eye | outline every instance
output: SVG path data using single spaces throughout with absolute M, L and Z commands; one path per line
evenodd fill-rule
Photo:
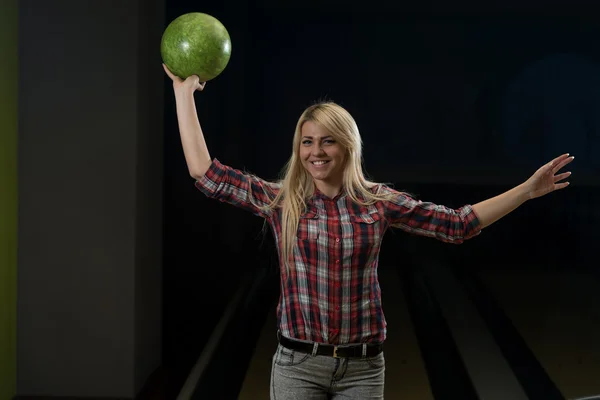
M 301 144 L 307 145 L 311 143 L 311 141 L 309 140 L 305 140 L 301 142 L 303 143 Z
M 324 143 L 330 144 L 334 144 L 335 142 L 335 140 L 331 139 L 328 139 L 324 140 Z

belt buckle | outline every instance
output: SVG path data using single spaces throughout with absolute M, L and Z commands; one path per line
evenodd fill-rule
M 333 357 L 336 358 L 340 358 L 337 353 L 338 347 L 339 346 L 334 346 L 333 353 Z

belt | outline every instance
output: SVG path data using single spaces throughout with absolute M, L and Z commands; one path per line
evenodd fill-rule
M 379 355 L 383 350 L 383 344 L 359 344 L 339 345 L 323 344 L 315 342 L 302 342 L 282 336 L 278 332 L 279 343 L 284 347 L 293 350 L 314 355 L 322 355 L 337 358 L 370 358 Z

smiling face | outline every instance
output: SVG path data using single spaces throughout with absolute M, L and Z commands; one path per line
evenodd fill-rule
M 328 131 L 312 121 L 306 121 L 302 126 L 299 152 L 299 156 L 303 166 L 313 178 L 319 189 L 324 192 L 330 192 L 331 188 L 339 190 L 343 182 L 343 178 L 345 155 L 345 151 L 343 148 Z

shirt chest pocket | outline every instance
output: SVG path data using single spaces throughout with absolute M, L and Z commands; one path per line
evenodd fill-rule
M 371 248 L 379 244 L 381 236 L 381 230 L 382 218 L 380 214 L 376 212 L 372 213 L 363 213 L 350 215 L 347 223 L 343 224 L 342 231 L 342 235 L 344 239 L 352 239 L 355 247 L 364 249 Z
M 380 214 L 376 213 L 367 213 L 354 215 L 350 215 L 350 221 L 354 224 L 359 224 L 359 226 L 362 224 L 369 225 L 373 225 L 378 223 L 381 219 L 381 218 Z
M 300 216 L 298 225 L 297 236 L 299 240 L 309 241 L 318 239 L 319 235 L 319 216 L 316 210 L 311 209 L 305 213 Z

